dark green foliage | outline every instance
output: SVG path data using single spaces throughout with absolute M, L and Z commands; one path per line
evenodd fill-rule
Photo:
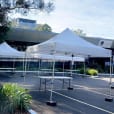
M 16 114 L 14 113 L 18 110 L 21 111 L 25 111 L 29 108 L 31 99 L 33 98 L 29 95 L 27 90 L 21 87 L 16 84 L 7 83 L 3 85 L 0 89 L 0 112 L 3 113 L 12 114 Z
M 7 32 L 8 32 L 10 28 L 7 26 L 0 26 L 0 42 L 3 42 L 7 37 Z
M 76 70 L 80 70 L 79 71 L 80 74 L 84 74 L 84 68 L 80 68 Z

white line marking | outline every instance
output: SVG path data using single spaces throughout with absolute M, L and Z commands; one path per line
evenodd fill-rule
M 76 86 L 80 87 L 85 90 L 98 94 L 106 96 L 110 96 L 110 95 L 111 94 L 106 94 L 93 90 L 91 90 L 91 88 L 84 86 L 74 84 L 73 86 L 74 86 L 78 87 Z M 113 98 L 114 96 L 114 95 L 111 95 Z M 107 89 L 109 89 L 108 87 Z
M 30 89 L 30 91 L 50 91 L 51 89 L 52 88 L 48 89 L 44 90 L 46 89 Z M 60 90 L 64 91 L 68 91 L 68 89 L 55 89 L 53 90 L 62 91 Z
M 69 99 L 80 103 L 91 107 L 99 110 L 110 114 L 113 114 L 113 112 L 106 110 L 102 108 L 98 107 L 94 105 L 89 104 L 80 100 L 76 99 L 73 98 L 60 93 L 55 91 L 51 91 L 54 93 Z
M 18 84 L 21 86 L 33 87 L 35 85 L 31 84 L 32 85 L 27 84 Z

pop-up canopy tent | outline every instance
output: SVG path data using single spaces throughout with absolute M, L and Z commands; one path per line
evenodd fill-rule
M 0 57 L 9 58 L 23 58 L 25 54 L 24 52 L 21 52 L 15 49 L 10 46 L 5 42 L 4 42 L 0 44 Z
M 79 55 L 83 56 L 100 57 L 111 57 L 111 51 L 95 45 L 86 41 L 78 36 L 70 30 L 68 29 L 64 30 L 63 32 L 56 36 L 44 42 L 43 43 L 28 47 L 27 50 L 28 53 L 42 53 L 62 55 L 68 55 L 81 56 Z
M 55 58 L 57 54 L 58 55 L 73 56 L 71 57 L 74 58 L 74 56 L 95 57 L 110 57 L 111 59 L 111 50 L 105 49 L 101 47 L 95 45 L 86 41 L 78 36 L 70 30 L 68 29 L 64 30 L 63 32 L 56 36 L 44 42 L 43 43 L 28 47 L 26 51 L 28 53 L 37 53 L 50 54 L 54 55 L 54 59 Z M 53 84 L 52 83 L 51 93 L 50 97 L 50 101 L 47 103 L 54 105 L 52 104 L 57 104 L 52 100 L 52 96 Z M 54 73 L 53 74 L 52 82 L 53 83 L 54 78 Z M 54 67 L 55 63 L 53 65 L 53 72 L 54 72 Z

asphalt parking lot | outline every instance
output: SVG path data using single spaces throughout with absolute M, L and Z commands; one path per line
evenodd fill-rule
M 49 79 L 47 85 L 47 89 L 46 91 L 43 85 L 40 91 L 39 88 L 39 78 L 31 73 L 28 74 L 24 77 L 22 77 L 22 74 L 16 73 L 15 74 L 1 73 L 0 75 L 0 79 L 1 83 L 8 82 L 17 83 L 24 87 L 29 89 L 31 94 L 33 98 L 33 109 L 35 109 L 38 114 L 113 114 L 114 112 L 114 100 L 113 102 L 109 102 L 105 101 L 105 98 L 109 98 L 110 94 L 109 81 L 109 79 L 105 80 L 103 80 L 109 76 L 105 77 L 101 76 L 92 78 L 87 77 L 75 76 L 73 77 L 72 84 L 73 90 L 68 90 L 67 88 L 68 84 L 66 81 L 64 88 L 62 86 L 62 81 L 60 80 L 54 80 L 53 99 L 53 100 L 57 102 L 57 106 L 54 107 L 46 105 L 46 101 L 48 101 L 50 97 L 50 89 L 51 83 Z M 114 98 L 114 89 L 111 89 L 111 97 Z M 114 82 L 112 82 L 112 85 L 114 85 Z

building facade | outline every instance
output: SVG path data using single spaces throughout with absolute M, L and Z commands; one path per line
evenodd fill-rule
M 17 18 L 15 21 L 15 27 L 17 28 L 30 29 L 36 29 L 37 25 L 36 20 L 33 20 L 21 18 Z

